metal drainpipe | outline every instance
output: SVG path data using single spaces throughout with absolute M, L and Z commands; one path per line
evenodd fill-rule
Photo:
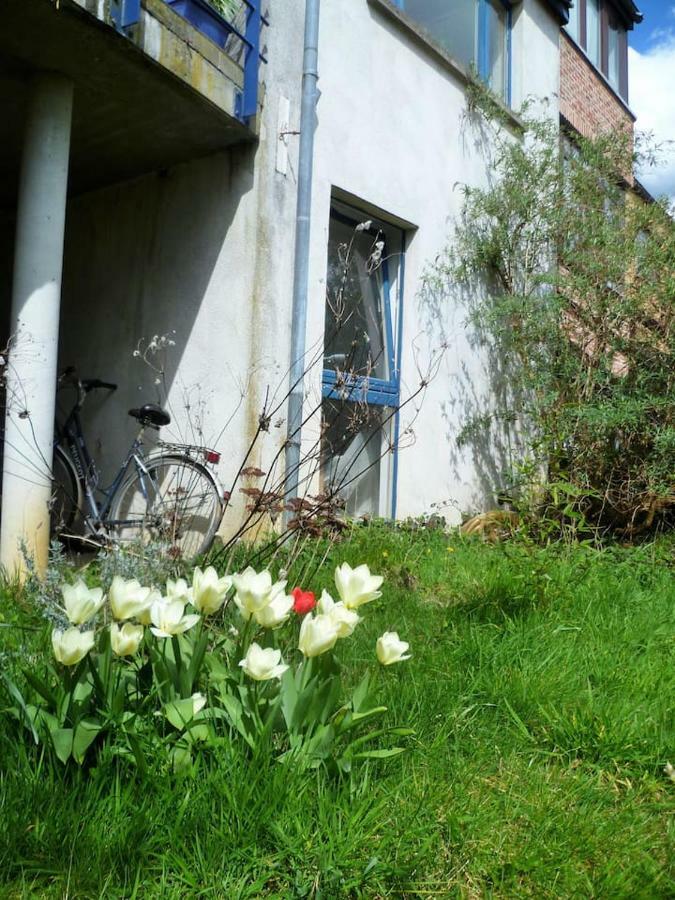
M 310 239 L 313 158 L 314 154 L 314 136 L 316 124 L 316 107 L 319 96 L 317 85 L 318 77 L 318 49 L 320 0 L 306 0 L 298 172 L 298 180 L 291 335 L 290 388 L 288 407 L 287 440 L 285 452 L 285 496 L 287 500 L 297 497 L 301 454 L 301 427 L 303 410 Z

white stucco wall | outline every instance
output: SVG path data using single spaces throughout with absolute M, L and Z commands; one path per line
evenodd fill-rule
M 202 440 L 225 452 L 219 475 L 227 488 L 254 430 L 266 390 L 285 392 L 288 366 L 298 137 L 286 136 L 290 154 L 285 175 L 277 170 L 281 102 L 290 99 L 289 131 L 298 129 L 304 1 L 270 2 L 263 120 L 259 147 L 245 146 L 72 200 L 68 210 L 61 336 L 61 365 L 75 364 L 83 375 L 119 381 L 117 395 L 91 397 L 84 423 L 107 476 L 135 433 L 126 409 L 157 396 L 152 373 L 131 357 L 139 338 L 170 332 L 177 345 L 168 357 L 168 405 L 176 421 L 163 437 L 192 441 L 188 420 L 202 422 Z M 403 322 L 402 397 L 417 387 L 416 357 L 423 364 L 447 342 L 440 370 L 427 391 L 414 424 L 415 444 L 399 455 L 398 516 L 439 510 L 452 521 L 463 511 L 491 505 L 490 489 L 504 460 L 457 447 L 456 438 L 466 414 L 488 402 L 493 363 L 473 344 L 463 325 L 465 310 L 457 299 L 447 295 L 434 307 L 420 293 L 421 274 L 443 246 L 462 199 L 456 182 L 484 183 L 486 147 L 465 117 L 465 81 L 367 0 L 322 0 L 319 63 L 321 93 L 315 151 L 308 349 L 320 348 L 323 334 L 327 236 L 331 193 L 337 188 L 408 223 Z M 558 25 L 540 0 L 526 0 L 514 9 L 512 81 L 514 107 L 528 94 L 552 97 L 548 112 L 557 118 Z M 264 465 L 286 437 L 281 415 L 251 463 Z M 383 462 L 383 514 L 391 496 L 391 461 Z M 308 404 L 319 401 L 320 364 L 308 382 Z M 412 417 L 410 408 L 402 414 L 402 432 Z M 308 427 L 305 440 L 316 438 L 316 428 Z
M 323 331 L 327 236 L 331 192 L 338 188 L 377 207 L 415 226 L 409 230 L 405 267 L 402 376 L 402 400 L 419 386 L 418 362 L 423 368 L 444 342 L 447 346 L 440 369 L 425 395 L 418 414 L 412 406 L 402 412 L 401 431 L 414 419 L 414 446 L 400 452 L 397 515 L 401 517 L 439 510 L 452 522 L 463 512 L 493 505 L 491 487 L 508 461 L 505 447 L 458 449 L 455 439 L 467 416 L 489 405 L 490 384 L 495 364 L 476 347 L 464 325 L 466 310 L 455 296 L 445 295 L 434 304 L 420 292 L 422 274 L 443 247 L 462 202 L 457 183 L 485 184 L 485 160 L 491 146 L 466 117 L 465 82 L 401 26 L 365 0 L 346 4 L 338 0 L 323 0 L 319 60 L 321 98 L 316 146 L 313 220 L 312 277 L 309 344 Z M 512 40 L 512 105 L 516 109 L 527 95 L 548 96 L 547 113 L 557 119 L 558 57 L 558 23 L 540 0 L 527 0 L 514 9 Z

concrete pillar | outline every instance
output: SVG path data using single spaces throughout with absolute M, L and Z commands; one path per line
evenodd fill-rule
M 45 73 L 35 77 L 26 120 L 18 200 L 11 317 L 11 338 L 7 370 L 7 404 L 5 424 L 0 541 L 0 563 L 10 575 L 23 570 L 19 543 L 24 542 L 40 571 L 46 567 L 49 544 L 49 509 L 56 383 L 61 283 L 73 93 L 73 83 L 56 73 Z

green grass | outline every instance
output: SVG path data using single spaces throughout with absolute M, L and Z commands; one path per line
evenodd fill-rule
M 376 636 L 393 629 L 411 643 L 412 660 L 378 672 L 378 690 L 392 722 L 416 728 L 406 754 L 379 766 L 364 766 L 350 782 L 333 782 L 320 773 L 303 774 L 264 759 L 251 760 L 229 747 L 191 781 L 178 781 L 160 769 L 142 784 L 104 755 L 89 772 L 65 771 L 18 739 L 19 732 L 0 716 L 0 897 L 320 898 L 363 897 L 534 897 L 663 898 L 675 896 L 675 787 L 661 771 L 669 757 L 675 763 L 673 704 L 675 693 L 675 587 L 671 542 L 632 549 L 534 548 L 517 543 L 492 546 L 428 531 L 404 532 L 374 526 L 356 529 L 350 539 L 332 550 L 328 564 L 311 586 L 329 585 L 333 566 L 339 561 L 365 562 L 386 576 L 384 598 L 364 609 L 365 622 L 339 647 L 348 680 L 372 662 Z M 17 632 L 17 622 L 35 624 L 27 614 L 10 613 L 9 598 L 1 608 L 14 627 L 0 629 L 0 639 L 27 654 L 45 639 L 42 631 Z

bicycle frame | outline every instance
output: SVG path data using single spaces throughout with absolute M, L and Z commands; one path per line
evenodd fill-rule
M 82 402 L 78 402 L 67 417 L 62 427 L 58 429 L 55 445 L 65 447 L 75 469 L 77 477 L 82 486 L 87 510 L 83 510 L 86 529 L 95 535 L 108 525 L 128 524 L 123 522 L 111 522 L 107 518 L 115 494 L 126 475 L 132 462 L 136 465 L 144 494 L 147 498 L 144 476 L 149 475 L 144 463 L 144 455 L 141 450 L 144 428 L 140 429 L 139 433 L 132 443 L 119 470 L 110 485 L 104 489 L 98 489 L 98 472 L 86 444 L 79 413 Z M 97 502 L 96 490 L 104 496 L 104 503 Z

